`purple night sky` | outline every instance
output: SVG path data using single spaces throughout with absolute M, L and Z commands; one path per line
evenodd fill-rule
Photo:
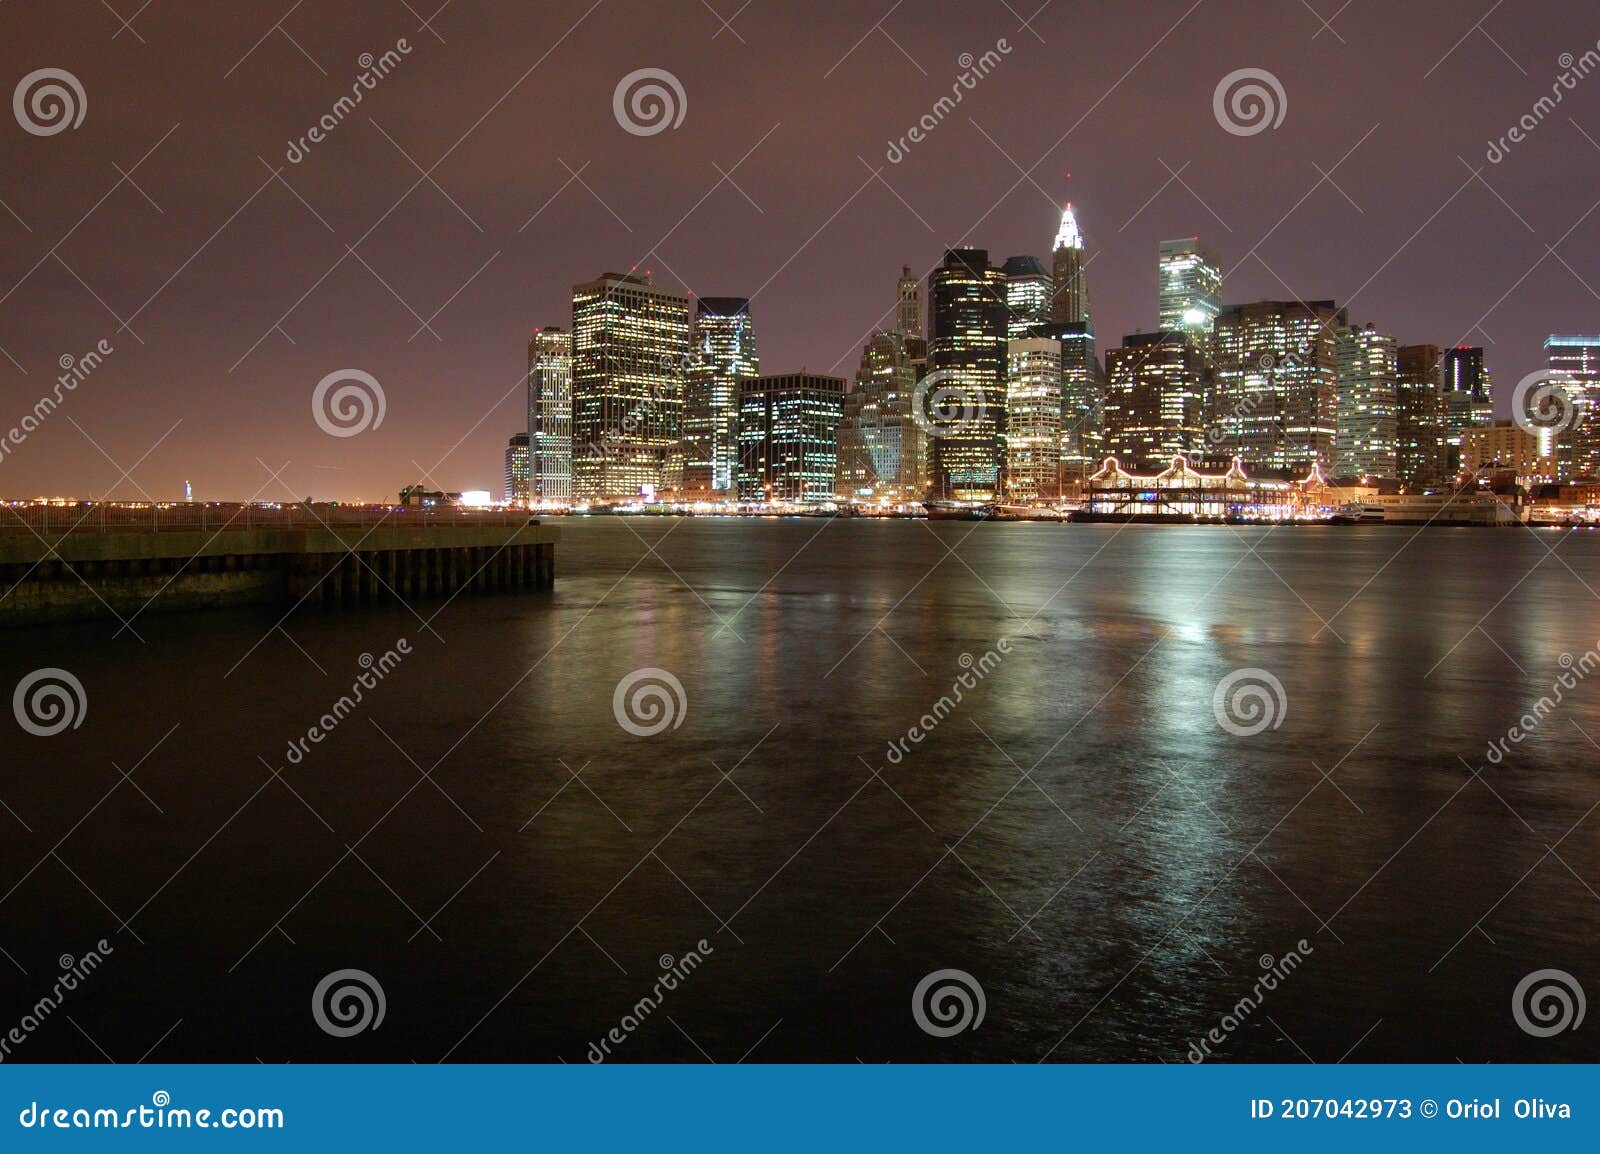
M 109 496 L 212 499 L 389 498 L 407 481 L 499 491 L 505 438 L 522 428 L 525 341 L 535 325 L 568 325 L 573 282 L 636 265 L 698 294 L 751 296 L 764 369 L 853 373 L 863 336 L 889 316 L 902 263 L 924 273 L 954 243 L 1046 257 L 1063 198 L 1076 202 L 1092 259 L 1088 274 L 1101 348 L 1155 322 L 1157 242 L 1199 232 L 1224 259 L 1228 303 L 1267 297 L 1331 298 L 1407 343 L 1483 344 L 1501 392 L 1540 363 L 1546 333 L 1600 329 L 1600 165 L 1600 72 L 1585 78 L 1497 165 L 1485 154 L 1600 36 L 1590 3 L 1319 0 L 1268 5 L 1250 0 L 1034 1 L 564 0 L 531 4 L 425 0 L 193 4 L 113 0 L 129 27 L 97 0 L 9 0 L 0 7 L 0 76 L 9 90 L 36 68 L 64 68 L 81 80 L 88 106 L 80 127 L 37 137 L 9 116 L 0 127 L 0 426 L 11 427 L 53 386 L 58 360 L 108 340 L 116 351 L 34 433 L 0 459 L 0 496 L 68 495 Z M 382 428 L 334 439 L 312 420 L 310 394 L 321 377 L 347 367 L 374 374 L 388 398 Z M 624 131 L 612 113 L 613 91 L 624 74 L 648 66 L 674 73 L 688 97 L 682 125 L 645 138 Z M 1271 70 L 1288 97 L 1282 126 L 1243 138 L 1224 131 L 1212 113 L 1217 82 L 1240 67 Z M 900 164 L 884 154 L 958 79 L 962 53 L 980 55 L 1003 38 L 1012 50 Z M 404 37 L 412 51 L 297 165 L 284 154 L 357 81 L 362 53 L 382 53 Z

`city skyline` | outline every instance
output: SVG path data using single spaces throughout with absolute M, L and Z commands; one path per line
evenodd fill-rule
M 1586 89 L 1496 166 L 1483 153 L 1525 111 L 1567 40 L 1564 22 L 1547 10 L 1489 24 L 1494 39 L 1442 35 L 1456 15 L 1441 3 L 1386 14 L 1384 36 L 1366 37 L 1360 62 L 1306 12 L 1278 27 L 1220 28 L 1216 15 L 1158 3 L 1125 20 L 1047 9 L 1032 27 L 1050 42 L 1076 33 L 1097 44 L 1063 85 L 1049 51 L 1008 15 L 946 7 L 924 22 L 891 15 L 885 27 L 914 60 L 871 31 L 859 14 L 822 6 L 808 28 L 756 6 L 735 21 L 743 46 L 705 13 L 706 29 L 607 25 L 614 77 L 583 68 L 595 35 L 578 4 L 547 18 L 572 34 L 537 66 L 490 42 L 478 82 L 440 102 L 455 49 L 374 4 L 332 24 L 290 23 L 315 65 L 279 36 L 265 41 L 249 14 L 206 12 L 191 30 L 157 7 L 140 19 L 169 66 L 189 36 L 217 46 L 215 103 L 199 111 L 182 94 L 203 78 L 175 66 L 175 91 L 128 108 L 92 98 L 122 73 L 146 68 L 117 45 L 71 39 L 36 11 L 18 7 L 4 60 L 15 78 L 49 62 L 73 68 L 93 101 L 81 128 L 43 139 L 12 128 L 0 139 L 9 171 L 81 178 L 50 196 L 11 181 L 0 218 L 0 263 L 10 295 L 0 315 L 1 364 L 19 416 L 54 376 L 53 364 L 108 339 L 116 351 L 72 400 L 74 420 L 53 422 L 5 460 L 0 492 L 94 496 L 178 498 L 188 480 L 199 498 L 385 497 L 422 470 L 442 489 L 493 488 L 521 386 L 519 343 L 540 317 L 559 324 L 573 276 L 636 265 L 696 295 L 748 294 L 762 320 L 763 367 L 850 376 L 869 328 L 887 311 L 883 273 L 910 261 L 919 277 L 957 242 L 1045 259 L 1042 223 L 1070 197 L 1084 221 L 1100 350 L 1154 326 L 1151 252 L 1161 239 L 1201 234 L 1228 269 L 1224 299 L 1333 298 L 1406 344 L 1483 344 L 1501 382 L 1543 367 L 1546 336 L 1600 330 L 1582 272 L 1600 250 L 1600 232 L 1579 183 L 1550 178 L 1591 147 L 1596 96 Z M 1217 126 L 1211 96 L 1227 68 L 1258 58 L 1279 63 L 1290 104 L 1280 127 L 1244 138 Z M 626 62 L 693 76 L 683 125 L 644 139 L 617 126 L 610 98 Z M 340 368 L 360 368 L 384 383 L 390 404 L 382 427 L 361 438 L 331 441 L 308 419 L 310 388 Z M 957 55 L 1005 36 L 1011 49 L 952 119 L 893 165 L 882 148 L 925 112 Z M 326 109 L 359 56 L 405 36 L 411 49 L 353 118 L 291 163 L 284 153 Z M 729 104 L 733 76 L 799 49 L 830 77 L 821 90 L 799 78 Z M 450 42 L 477 47 L 481 29 L 449 12 L 438 25 Z M 1494 102 L 1470 95 L 1481 73 L 1503 70 Z M 200 180 L 182 179 L 198 151 L 209 155 Z M 574 110 L 563 120 L 538 114 L 554 99 Z

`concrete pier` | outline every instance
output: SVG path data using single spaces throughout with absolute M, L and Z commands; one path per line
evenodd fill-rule
M 558 530 L 519 514 L 426 514 L 411 510 L 340 510 L 319 517 L 317 507 L 263 510 L 212 506 L 191 525 L 192 507 L 179 517 L 166 508 L 151 512 L 143 525 L 138 517 L 101 519 L 87 506 L 52 509 L 49 525 L 8 505 L 0 508 L 0 627 L 101 617 L 130 619 L 146 613 L 275 602 L 333 610 L 439 597 L 553 589 Z

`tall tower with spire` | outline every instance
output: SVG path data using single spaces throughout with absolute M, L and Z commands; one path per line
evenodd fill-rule
M 1083 239 L 1072 205 L 1069 201 L 1065 206 L 1052 251 L 1052 299 L 1051 320 L 1056 323 L 1090 323 L 1090 304 L 1084 272 L 1085 258 Z
M 922 291 L 921 283 L 909 266 L 903 266 L 898 285 L 897 330 L 903 337 L 920 341 L 925 338 Z

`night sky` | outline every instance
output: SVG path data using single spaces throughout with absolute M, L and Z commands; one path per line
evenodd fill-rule
M 12 427 L 54 383 L 58 360 L 108 340 L 116 351 L 38 430 L 0 459 L 0 496 L 98 496 L 109 496 L 218 499 L 391 498 L 405 482 L 500 491 L 505 438 L 522 428 L 525 344 L 534 325 L 568 325 L 572 283 L 636 265 L 698 294 L 752 296 L 763 370 L 853 373 L 866 332 L 889 322 L 901 264 L 925 273 L 954 243 L 1046 257 L 1064 198 L 1076 202 L 1092 259 L 1088 275 L 1101 348 L 1156 322 L 1155 247 L 1164 238 L 1201 233 L 1226 263 L 1225 300 L 1330 296 L 1407 343 L 1483 344 L 1501 392 L 1539 365 L 1546 333 L 1600 330 L 1600 71 L 1586 78 L 1498 165 L 1484 154 L 1600 35 L 1600 16 L 1590 2 L 1151 0 L 1122 4 L 1025 0 L 848 3 L 717 0 L 582 0 L 524 3 L 422 0 L 200 4 L 162 0 L 2 0 L 0 74 L 7 92 L 40 67 L 71 71 L 88 98 L 82 125 L 42 137 L 0 120 L 0 427 Z M 311 418 L 315 383 L 345 367 L 372 373 L 387 397 L 383 425 L 347 439 L 327 436 Z M 1272 71 L 1288 98 L 1282 125 L 1248 137 L 1225 132 L 1212 112 L 1217 82 L 1241 67 Z M 687 94 L 682 124 L 649 137 L 624 132 L 612 110 L 617 82 L 641 67 L 671 71 Z M 297 165 L 284 154 L 357 81 L 362 53 L 380 54 L 404 37 L 412 51 Z M 958 80 L 963 52 L 979 56 L 1004 38 L 1012 50 L 900 164 L 884 154 Z

